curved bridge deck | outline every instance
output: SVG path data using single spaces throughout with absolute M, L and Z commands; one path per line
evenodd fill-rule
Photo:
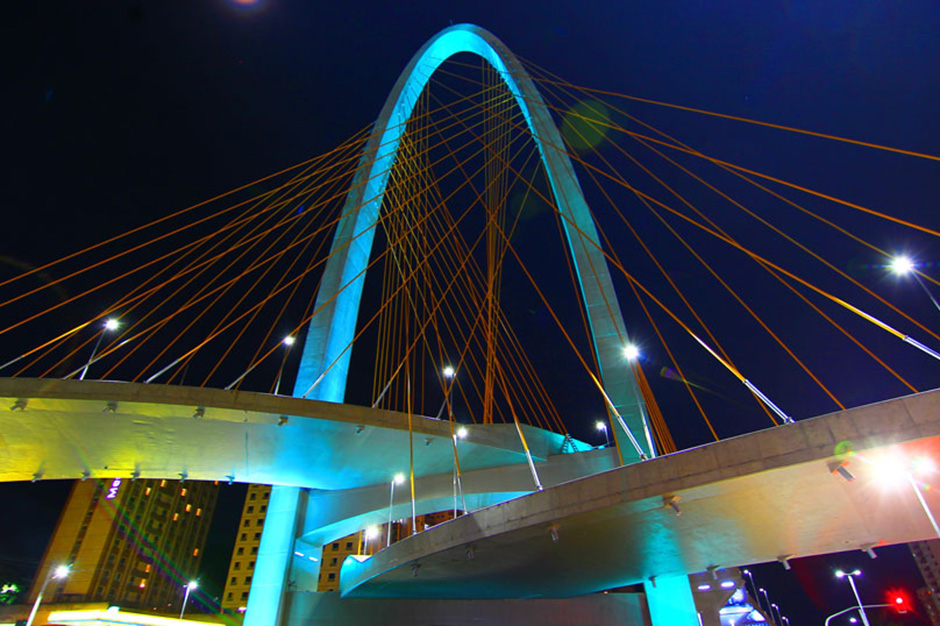
M 940 389 L 769 429 L 590 476 L 481 510 L 392 545 L 362 562 L 347 558 L 341 574 L 343 595 L 353 597 L 522 598 L 575 596 L 664 576 L 705 571 L 714 568 L 927 539 L 935 533 L 906 481 L 888 490 L 876 484 L 878 470 L 859 457 L 874 458 L 889 452 L 909 457 L 924 453 L 940 459 Z M 857 478 L 850 483 L 830 470 L 838 443 L 849 442 L 858 453 L 847 467 Z M 930 506 L 940 506 L 940 496 L 933 490 L 924 493 Z M 680 516 L 667 504 L 675 496 Z

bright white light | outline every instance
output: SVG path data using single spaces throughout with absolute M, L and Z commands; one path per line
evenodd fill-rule
M 105 321 L 105 326 L 104 324 L 106 330 L 111 331 L 116 330 L 120 325 L 119 321 L 112 318 L 110 318 Z
M 732 588 L 736 586 L 734 581 L 728 580 L 729 581 L 725 581 L 721 582 L 720 586 L 723 588 L 728 589 Z
M 198 586 L 198 581 L 191 581 L 185 586 L 190 590 L 194 590 L 199 587 Z
M 602 431 L 600 430 L 606 431 L 607 429 L 606 423 L 605 423 L 601 421 L 597 421 L 595 426 L 598 431 Z
M 894 488 L 907 482 L 908 475 L 908 471 L 907 465 L 902 457 L 895 455 L 886 456 L 875 461 L 876 469 L 875 479 L 883 488 Z
M 701 584 L 696 587 L 700 591 L 709 591 L 712 587 L 708 584 Z
M 639 348 L 633 344 L 628 344 L 623 350 L 624 357 L 629 361 L 633 361 L 640 357 L 640 353 Z
M 861 576 L 861 571 L 857 569 L 851 572 L 845 572 L 841 570 L 837 570 L 835 573 L 836 577 L 841 579 L 847 576 Z
M 442 372 L 444 377 L 447 378 L 452 378 L 455 374 L 455 370 L 452 366 L 448 365 L 443 368 Z
M 365 529 L 365 536 L 367 540 L 371 540 L 376 538 L 379 534 L 379 527 L 375 525 L 371 525 Z
M 902 276 L 907 274 L 914 270 L 915 264 L 910 258 L 905 255 L 899 255 L 891 259 L 889 266 L 890 270 L 897 275 Z
M 54 578 L 60 579 L 64 578 L 68 576 L 70 572 L 70 567 L 66 565 L 60 565 L 55 568 L 53 575 Z
M 399 485 L 403 483 L 405 481 L 405 477 L 403 473 L 396 473 L 394 477 L 394 483 Z
M 928 474 L 935 471 L 936 467 L 933 461 L 930 457 L 917 457 L 912 463 L 912 467 L 915 473 L 920 474 Z
M 456 434 L 456 435 L 459 439 L 463 439 L 467 437 L 468 432 L 466 428 L 462 426 L 457 429 Z
M 857 618 L 854 617 L 850 617 L 849 620 L 849 622 L 853 624 L 857 623 Z
M 295 343 L 295 339 L 294 337 L 289 335 L 290 336 L 286 336 L 283 340 L 283 344 L 287 346 L 291 346 Z

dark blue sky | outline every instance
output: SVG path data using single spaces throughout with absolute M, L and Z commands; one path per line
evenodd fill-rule
M 229 1 L 31 2 L 7 7 L 0 30 L 4 95 L 0 100 L 4 163 L 0 169 L 6 234 L 0 256 L 8 266 L 35 265 L 323 152 L 373 120 L 402 67 L 427 38 L 450 23 L 473 22 L 491 30 L 519 55 L 577 84 L 926 152 L 937 152 L 940 144 L 940 10 L 934 1 L 680 2 L 365 2 L 321 3 L 262 0 L 254 7 L 241 7 Z M 940 183 L 935 166 L 912 159 L 882 159 L 859 149 L 831 149 L 816 143 L 693 115 L 649 109 L 635 109 L 704 151 L 931 226 L 939 224 L 934 211 Z M 829 582 L 828 563 L 812 559 L 784 576 L 768 570 L 768 588 L 794 624 L 822 622 L 820 617 L 847 604 L 846 590 Z M 936 245 L 894 229 L 876 244 L 889 248 L 915 246 L 926 260 L 938 261 Z M 859 566 L 910 582 L 910 561 L 885 558 Z M 799 417 L 832 410 L 809 395 L 791 400 Z M 857 392 L 859 402 L 902 393 L 875 381 Z M 910 307 L 922 307 L 916 295 L 880 284 Z M 938 370 L 921 371 L 923 387 L 932 387 Z M 725 373 L 701 369 L 709 380 L 724 380 Z M 806 588 L 822 589 L 818 599 L 807 599 Z

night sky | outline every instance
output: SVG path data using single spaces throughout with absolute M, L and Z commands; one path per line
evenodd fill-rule
M 261 0 L 248 6 L 230 0 L 97 2 L 19 2 L 6 7 L 0 30 L 4 91 L 0 103 L 4 236 L 0 256 L 6 277 L 324 152 L 373 121 L 408 58 L 433 34 L 452 23 L 475 22 L 496 34 L 518 55 L 576 84 L 929 153 L 940 153 L 940 9 L 933 0 L 764 2 L 546 2 L 322 3 Z M 939 225 L 934 211 L 940 187 L 936 163 L 848 148 L 653 107 L 635 110 L 706 152 L 933 228 Z M 793 624 L 820 624 L 826 615 L 851 604 L 848 587 L 831 578 L 834 565 L 865 570 L 859 590 L 876 602 L 888 586 L 915 588 L 917 571 L 903 547 L 882 550 L 876 562 L 859 553 L 799 560 L 788 573 L 775 563 L 751 569 Z M 63 484 L 0 487 L 11 496 L 0 515 L 0 565 L 26 577 L 38 562 L 68 488 Z M 916 287 L 885 279 L 876 258 L 833 242 L 831 250 L 841 265 L 935 329 L 940 318 Z M 940 263 L 937 241 L 898 228 L 879 228 L 859 218 L 859 225 L 881 248 L 907 250 L 924 263 Z M 774 393 L 799 419 L 835 409 L 769 366 L 761 373 L 781 380 Z M 904 394 L 899 386 L 876 378 L 846 383 L 852 405 Z M 907 366 L 920 389 L 933 388 L 940 368 L 914 354 Z M 737 384 L 715 366 L 699 364 L 695 372 L 722 397 Z M 677 419 L 672 425 L 682 446 L 705 443 L 700 428 Z M 239 490 L 231 489 L 217 515 L 218 536 L 237 513 Z M 224 538 L 207 557 L 221 583 L 228 556 Z M 825 338 L 811 338 L 810 347 L 825 361 Z M 807 239 L 826 248 L 825 235 L 806 233 Z M 735 334 L 731 321 L 721 330 Z

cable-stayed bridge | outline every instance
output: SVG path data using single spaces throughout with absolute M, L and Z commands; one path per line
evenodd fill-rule
M 95 477 L 212 479 L 275 484 L 245 619 L 253 625 L 305 621 L 311 608 L 299 594 L 316 588 L 317 566 L 297 554 L 389 516 L 459 508 L 470 513 L 345 568 L 344 595 L 441 598 L 560 597 L 643 582 L 620 616 L 635 623 L 695 623 L 695 601 L 686 574 L 750 562 L 923 538 L 931 534 L 912 493 L 888 511 L 852 508 L 862 527 L 847 522 L 820 533 L 823 522 L 806 513 L 815 501 L 843 509 L 870 480 L 844 483 L 838 474 L 844 460 L 873 457 L 886 446 L 917 447 L 936 438 L 931 393 L 793 424 L 792 411 L 766 385 L 777 359 L 759 358 L 745 368 L 710 326 L 621 207 L 644 207 L 746 314 L 735 330 L 749 338 L 756 327 L 812 384 L 792 388 L 848 408 L 808 356 L 791 347 L 723 272 L 723 259 L 707 261 L 682 228 L 696 229 L 748 263 L 819 316 L 832 335 L 867 357 L 897 388 L 918 392 L 909 372 L 887 361 L 877 332 L 933 367 L 935 333 L 748 205 L 755 189 L 872 250 L 861 237 L 786 195 L 796 191 L 928 238 L 938 234 L 929 228 L 710 156 L 593 97 L 565 107 L 548 104 L 527 70 L 495 37 L 476 26 L 450 27 L 427 42 L 404 71 L 374 126 L 328 154 L 215 200 L 168 217 L 42 269 L 60 277 L 22 288 L 4 301 L 17 318 L 3 332 L 26 345 L 2 367 L 19 379 L 4 381 L 0 394 L 11 404 L 3 435 L 10 453 L 0 473 L 8 480 Z M 672 455 L 673 437 L 623 317 L 615 281 L 649 317 L 650 335 L 663 341 L 661 378 L 685 389 L 712 436 L 754 429 L 716 421 L 708 412 L 710 385 L 684 370 L 664 324 L 739 385 L 752 413 L 784 426 Z M 754 246 L 689 200 L 693 181 L 819 265 L 829 278 L 790 268 L 766 246 Z M 575 378 L 600 412 L 614 445 L 597 451 L 565 434 L 586 429 L 552 401 L 560 378 Z M 667 284 L 668 299 L 629 264 L 603 216 L 621 221 Z M 814 488 L 798 515 L 753 516 L 751 499 L 784 507 L 798 484 Z M 702 178 L 685 160 L 699 161 L 751 190 L 729 192 Z M 540 301 L 539 311 L 520 324 L 509 315 L 523 284 Z M 559 263 L 549 255 L 538 213 L 550 218 L 565 249 Z M 410 478 L 408 503 L 385 501 L 390 478 L 400 470 Z M 557 268 L 566 267 L 576 323 L 565 324 Z M 652 168 L 613 140 L 620 133 L 662 160 Z M 28 304 L 67 282 L 75 287 L 30 311 Z M 77 325 L 60 319 L 65 310 L 97 307 Z M 544 73 L 538 85 L 569 93 L 576 89 Z M 525 342 L 527 334 L 551 343 L 550 357 L 534 362 L 541 346 Z M 269 396 L 246 391 L 262 377 L 270 381 Z M 375 358 L 370 370 L 354 362 L 353 349 Z M 516 242 L 535 236 L 534 261 Z M 359 305 L 381 293 L 371 319 Z M 37 341 L 39 321 L 60 329 Z M 360 393 L 372 408 L 341 404 Z M 120 294 L 102 308 L 102 293 L 113 286 Z M 907 158 L 936 158 L 868 145 Z M 770 317 L 790 316 L 773 298 Z M 846 280 L 847 293 L 830 289 L 834 277 Z M 465 440 L 457 435 L 461 422 L 473 422 Z M 4 282 L 14 288 L 39 271 Z M 296 352 L 283 336 L 305 340 Z M 121 319 L 119 327 L 101 326 L 109 316 Z M 100 384 L 89 377 L 137 382 Z M 292 382 L 294 399 L 279 395 Z

